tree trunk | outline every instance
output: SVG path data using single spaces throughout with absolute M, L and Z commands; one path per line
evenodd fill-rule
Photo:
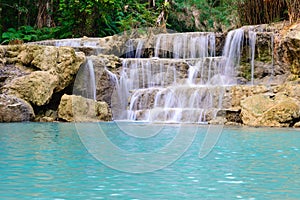
M 52 18 L 51 14 L 53 5 L 53 0 L 39 0 L 37 5 L 38 7 L 37 23 L 37 27 L 40 28 L 47 26 L 47 27 L 51 27 L 52 23 Z
M 164 9 L 164 5 L 163 8 L 161 12 L 156 21 L 156 25 L 159 26 L 164 26 L 165 24 L 165 22 L 166 18 L 165 20 L 166 15 L 166 11 L 167 12 L 165 8 Z M 169 0 L 165 0 L 164 2 L 165 6 L 168 2 L 169 4 Z
M 155 7 L 155 0 L 148 0 L 149 6 L 151 8 Z

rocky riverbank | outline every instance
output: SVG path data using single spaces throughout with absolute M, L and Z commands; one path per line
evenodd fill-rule
M 98 39 L 91 39 L 87 38 L 77 39 L 81 43 L 87 42 L 94 45 L 74 47 L 51 46 L 55 42 L 49 41 L 41 43 L 17 45 L 0 46 L 0 122 L 41 121 L 45 122 L 54 121 L 111 121 L 113 113 L 111 109 L 115 84 L 110 73 L 114 73 L 118 77 L 121 73 L 123 60 L 122 47 L 127 45 L 128 37 L 115 36 Z M 287 26 L 281 23 L 271 26 L 263 25 L 244 29 L 253 30 L 265 29 L 257 34 L 256 44 L 256 55 L 254 61 L 255 70 L 253 84 L 250 84 L 249 57 L 241 57 L 241 64 L 238 71 L 239 77 L 238 81 L 244 84 L 226 88 L 222 108 L 217 114 L 217 118 L 208 120 L 211 123 L 239 124 L 253 126 L 288 127 L 300 127 L 300 23 Z M 90 100 L 74 95 L 74 82 L 78 73 L 86 61 L 88 55 L 93 62 L 96 78 L 96 100 Z M 177 81 L 187 77 L 188 64 L 185 60 L 169 61 L 177 70 Z M 142 36 L 145 42 L 142 56 L 147 57 L 153 56 L 155 36 Z M 217 34 L 216 54 L 220 54 L 222 45 L 226 34 Z M 157 78 L 165 77 L 167 81 L 172 82 L 172 77 L 167 78 L 167 74 L 157 74 Z M 155 63 L 158 59 L 153 59 L 149 62 Z M 168 54 L 168 52 L 158 52 Z M 242 50 L 246 52 L 247 48 Z

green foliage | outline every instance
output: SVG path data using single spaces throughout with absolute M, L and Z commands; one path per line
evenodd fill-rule
M 19 39 L 25 42 L 53 38 L 57 39 L 87 36 L 92 37 L 99 37 L 116 34 L 124 31 L 128 31 L 132 29 L 157 26 L 156 22 L 161 13 L 163 13 L 163 19 L 160 19 L 160 26 L 169 28 L 180 32 L 189 31 L 226 31 L 246 24 L 267 23 L 289 18 L 292 22 L 300 18 L 299 10 L 300 6 L 299 1 L 287 0 L 167 0 L 155 0 L 155 6 L 149 6 L 149 0 L 87 0 L 83 1 L 79 0 L 33 0 L 29 1 L 11 0 L 0 0 L 0 43 L 7 43 L 11 40 L 15 39 Z
M 236 7 L 233 0 L 187 0 L 189 1 L 182 0 L 178 0 L 172 7 L 169 18 L 168 23 L 168 28 L 173 28 L 178 31 L 225 31 L 236 26 Z
M 142 2 L 138 2 L 131 0 L 120 1 L 116 0 L 91 0 L 87 1 L 69 0 L 61 0 L 59 4 L 59 14 L 58 23 L 61 27 L 62 33 L 65 34 L 61 37 L 77 37 L 85 35 L 88 36 L 104 36 L 116 34 L 122 31 L 145 26 L 153 26 L 158 13 L 157 11 L 148 8 L 148 3 Z
M 33 41 L 42 40 L 53 38 L 55 38 L 59 29 L 57 28 L 50 28 L 46 27 L 39 29 L 34 29 L 33 27 L 29 26 L 22 26 L 17 30 L 13 28 L 9 28 L 6 32 L 2 33 L 2 44 L 6 44 L 13 40 L 21 40 L 25 42 L 29 42 Z

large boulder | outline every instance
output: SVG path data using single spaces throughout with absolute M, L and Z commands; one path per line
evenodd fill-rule
M 27 102 L 21 99 L 14 96 L 0 94 L 0 122 L 15 122 L 28 121 L 33 119 L 35 115 L 34 116 L 34 111 L 30 104 Z
M 10 83 L 3 88 L 6 94 L 14 95 L 38 106 L 41 106 L 47 103 L 48 103 L 52 96 L 53 92 L 56 87 L 58 83 L 58 79 L 57 76 L 53 75 L 46 71 L 37 71 L 27 75 L 15 79 Z
M 242 120 L 245 125 L 254 126 L 262 126 L 281 127 L 285 127 L 292 126 L 296 121 L 300 119 L 300 107 L 299 101 L 281 94 L 274 96 L 276 97 L 265 94 L 259 94 L 248 97 L 241 101 L 241 114 Z
M 103 102 L 93 101 L 95 100 L 85 98 L 80 96 L 72 95 L 63 95 L 58 109 L 58 117 L 63 120 L 70 122 L 77 121 L 77 122 L 92 121 L 110 121 L 111 119 L 111 112 L 107 103 Z

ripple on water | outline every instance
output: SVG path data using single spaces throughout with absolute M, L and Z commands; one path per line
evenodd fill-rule
M 229 179 L 236 179 L 236 177 L 232 176 L 227 176 L 224 178 Z
M 235 184 L 243 184 L 246 182 L 242 181 L 229 181 L 219 180 L 218 183 L 222 183 Z
M 116 197 L 123 196 L 123 194 L 115 193 L 110 194 L 111 197 Z

